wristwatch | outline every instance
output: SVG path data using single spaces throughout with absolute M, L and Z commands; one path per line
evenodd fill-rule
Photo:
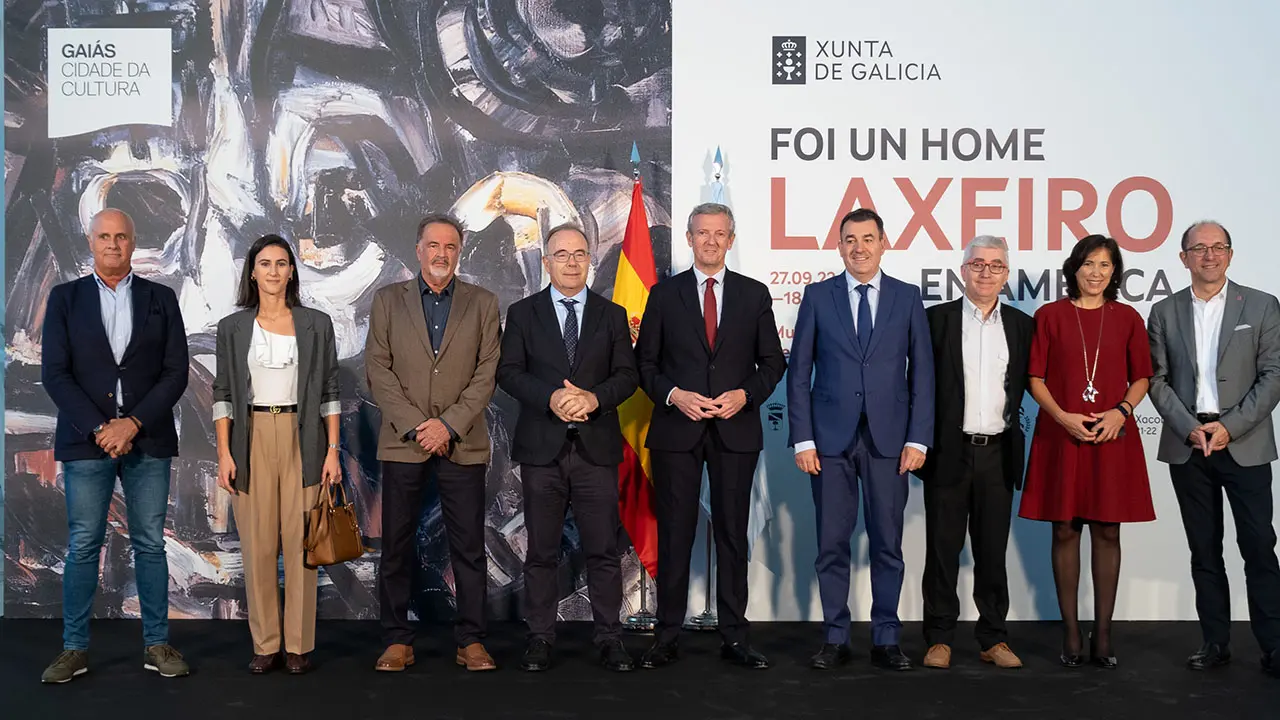
M 328 449 L 332 450 L 336 450 L 339 449 L 339 445 L 330 443 L 332 444 L 327 445 Z
M 101 433 L 106 427 L 105 423 L 101 423 L 94 428 L 93 427 L 92 434 L 96 436 Z
M 749 391 L 744 389 L 745 399 L 746 397 L 745 407 L 749 408 L 753 407 L 753 399 L 752 395 Z

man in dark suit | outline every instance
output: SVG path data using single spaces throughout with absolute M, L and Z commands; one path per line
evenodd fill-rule
M 686 612 L 690 556 L 694 540 L 703 467 L 708 466 L 717 568 L 717 602 L 722 658 L 749 668 L 768 668 L 768 660 L 749 646 L 747 634 L 747 537 L 751 489 L 763 438 L 758 405 L 770 395 L 786 368 L 768 290 L 762 283 L 726 269 L 724 260 L 735 239 L 734 218 L 729 207 L 711 202 L 694 208 L 687 224 L 687 239 L 694 256 L 694 267 L 651 288 L 635 349 L 643 388 L 655 405 L 645 445 L 651 452 L 658 529 L 657 624 L 655 644 L 641 657 L 644 668 L 667 665 L 678 658 L 678 634 Z
M 43 331 L 42 383 L 58 410 L 55 439 L 55 460 L 62 462 L 69 523 L 69 540 L 63 580 L 64 650 L 44 672 L 42 682 L 64 683 L 88 671 L 89 620 L 99 579 L 99 562 L 114 485 L 119 477 L 125 495 L 129 537 L 132 545 L 144 639 L 144 668 L 168 677 L 187 675 L 190 670 L 180 654 L 168 644 L 168 569 L 164 536 L 172 460 L 179 452 L 173 411 L 188 383 L 188 353 L 185 331 L 175 292 L 132 273 L 131 258 L 136 245 L 132 218 L 117 209 L 99 211 L 91 221 L 87 239 L 95 261 L 93 274 L 56 286 L 49 295 Z
M 901 546 L 909 473 L 922 467 L 928 443 L 933 442 L 934 385 L 932 349 L 919 289 L 882 274 L 879 263 L 887 246 L 882 219 L 871 209 L 857 209 L 842 218 L 839 248 L 847 272 L 807 287 L 800 306 L 791 350 L 787 392 L 791 433 L 797 467 L 812 476 L 812 490 L 817 513 L 818 555 L 816 566 L 824 618 L 824 643 L 810 663 L 816 669 L 830 669 L 850 659 L 848 599 L 851 555 L 850 540 L 858 515 L 858 482 L 861 478 L 871 560 L 873 664 L 887 669 L 908 670 L 912 665 L 898 645 L 901 626 L 897 613 L 904 571 Z
M 528 546 L 524 566 L 525 614 L 529 632 L 522 668 L 530 672 L 550 669 L 558 599 L 559 557 L 566 507 L 571 504 L 586 558 L 589 591 L 601 664 L 612 671 L 630 671 L 634 665 L 620 638 L 622 591 L 619 550 L 618 466 L 624 456 L 617 407 L 633 394 L 639 382 L 625 310 L 585 286 L 591 258 L 585 234 L 573 225 L 562 225 L 549 231 L 542 261 L 552 281 L 547 289 L 513 304 L 508 311 L 497 374 L 498 385 L 521 404 L 510 456 L 520 465 Z
M 923 583 L 925 639 L 929 646 L 923 664 L 930 668 L 948 669 L 959 607 L 956 589 L 960 555 L 968 528 L 974 561 L 974 600 L 980 615 L 974 632 L 981 647 L 980 659 L 1006 669 L 1023 666 L 1007 644 L 1006 619 L 1009 601 L 1005 560 L 1014 490 L 1023 480 L 1025 440 L 1018 415 L 1027 383 L 1027 368 L 1035 323 L 1031 317 L 999 300 L 1009 272 L 1008 244 L 1001 238 L 980 235 L 966 246 L 961 272 L 965 290 L 964 298 L 930 307 L 926 312 L 931 336 L 936 380 L 934 438 L 924 466 L 916 473 L 924 482 L 926 517 L 926 559 Z
M 1154 371 L 1150 399 L 1164 419 L 1157 458 L 1168 464 L 1190 550 L 1191 570 L 1204 645 L 1187 659 L 1189 669 L 1205 670 L 1227 664 L 1230 659 L 1231 596 L 1223 556 L 1223 492 L 1231 509 L 1244 569 L 1251 627 L 1260 646 L 1264 670 L 1280 678 L 1280 563 L 1276 557 L 1271 463 L 1278 458 L 1272 414 L 1280 400 L 1280 303 L 1274 295 L 1229 281 L 1225 275 L 1233 257 L 1232 238 L 1220 224 L 1209 221 L 1194 224 L 1182 234 L 1180 258 L 1191 274 L 1191 286 L 1152 306 L 1148 326 Z
M 418 223 L 416 252 L 421 268 L 415 278 L 381 288 L 374 297 L 365 352 L 368 385 L 381 413 L 378 456 L 382 464 L 382 546 L 378 582 L 385 650 L 374 666 L 379 672 L 400 672 L 414 664 L 414 631 L 408 616 L 417 557 L 415 540 L 428 483 L 437 485 L 456 587 L 455 663 L 469 671 L 492 671 L 498 667 L 481 642 L 486 634 L 485 474 L 492 449 L 484 414 L 493 395 L 500 350 L 500 321 L 497 296 L 486 289 L 463 281 L 456 276 L 463 240 L 463 226 L 450 215 L 430 214 Z

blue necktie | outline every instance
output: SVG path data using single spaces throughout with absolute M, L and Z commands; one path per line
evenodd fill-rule
M 563 338 L 570 366 L 574 364 L 578 342 L 578 325 L 575 307 L 578 301 L 570 298 L 566 298 L 559 301 L 568 311 L 563 330 Z
M 863 353 L 867 352 L 872 334 L 872 314 L 868 298 L 868 290 L 870 286 L 866 284 L 857 285 L 856 290 L 860 296 L 857 315 L 856 331 L 859 344 Z

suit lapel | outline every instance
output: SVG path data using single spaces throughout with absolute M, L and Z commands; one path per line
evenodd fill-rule
M 961 389 L 962 406 L 963 402 L 965 384 L 964 380 L 963 349 L 963 327 L 965 307 L 963 300 L 956 301 L 955 307 L 947 313 L 946 328 L 944 341 L 947 343 L 952 367 L 956 375 L 956 383 Z
M 1184 345 L 1186 352 L 1192 363 L 1193 377 L 1199 375 L 1197 347 L 1197 341 L 1195 331 L 1193 315 L 1193 301 L 1191 289 L 1186 289 L 1184 297 L 1179 297 L 1174 304 L 1175 310 L 1175 322 L 1177 334 L 1181 336 L 1181 340 Z
M 471 294 L 471 286 L 455 278 L 452 292 L 454 293 L 450 307 L 449 315 L 446 322 L 446 327 L 440 345 L 438 356 L 443 356 L 461 324 L 462 319 L 468 309 Z
M 422 296 L 419 286 L 419 279 L 415 279 L 405 284 L 403 296 L 404 311 L 408 313 L 409 321 L 429 357 L 434 358 L 435 354 L 432 349 L 425 316 L 422 305 Z
M 306 383 L 310 376 L 312 352 L 314 345 L 314 329 L 308 314 L 295 307 L 292 311 L 294 329 L 298 351 L 298 397 L 305 397 L 307 388 Z
M 1244 304 L 1243 296 L 1231 288 L 1228 280 L 1228 285 L 1223 289 L 1226 294 L 1224 313 L 1218 343 L 1217 352 L 1218 364 L 1221 364 L 1243 312 Z
M 139 278 L 135 275 L 130 282 L 131 301 L 133 322 L 130 340 L 121 359 L 129 357 L 139 343 L 142 332 L 149 318 L 152 290 L 149 283 Z
M 844 329 L 850 344 L 858 356 L 862 355 L 860 345 L 857 339 L 849 297 L 850 291 L 845 273 L 840 273 L 835 279 L 831 286 L 832 290 L 832 299 L 839 323 Z
M 726 270 L 721 302 L 719 310 L 720 318 L 718 322 L 715 347 L 711 351 L 713 356 L 718 352 L 724 341 L 725 333 L 719 331 L 722 329 L 736 326 L 730 319 L 734 317 L 733 313 L 743 304 L 739 300 L 739 293 L 741 289 L 739 278 L 731 271 Z
M 678 293 L 688 311 L 688 316 L 692 318 L 695 325 L 695 333 L 698 337 L 705 351 L 710 355 L 711 349 L 706 337 L 704 316 L 697 297 L 697 282 L 696 275 L 691 269 L 677 276 L 678 286 Z
M 592 337 L 604 313 L 604 297 L 588 292 L 583 315 L 583 320 L 579 333 L 578 351 L 571 369 L 576 371 L 584 354 L 585 345 L 582 340 Z
M 889 319 L 892 315 L 893 305 L 897 294 L 894 290 L 890 277 L 882 274 L 879 296 L 872 333 L 867 352 L 867 357 L 872 356 L 880 338 L 888 328 Z
M 557 368 L 563 370 L 567 376 L 570 370 L 567 354 L 563 340 L 563 329 L 559 322 L 550 289 L 549 287 L 540 293 L 534 304 L 535 315 L 543 327 L 544 332 L 555 339 L 552 344 L 558 347 L 558 352 L 554 352 Z

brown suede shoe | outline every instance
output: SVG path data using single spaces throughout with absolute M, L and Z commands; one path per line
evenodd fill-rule
M 464 667 L 469 671 L 489 671 L 498 669 L 496 664 L 483 645 L 477 642 L 457 649 L 456 664 Z
M 268 655 L 254 655 L 248 667 L 250 673 L 255 674 L 265 674 L 277 669 L 281 666 L 281 662 L 282 658 L 280 652 Z
M 928 668 L 941 669 L 949 669 L 950 665 L 952 652 L 950 646 L 943 644 L 934 644 L 929 648 L 923 661 L 923 665 Z
M 415 663 L 412 646 L 404 644 L 393 644 L 388 646 L 384 652 L 378 659 L 375 666 L 375 671 L 388 672 L 401 672 Z
M 1013 652 L 1006 643 L 1002 642 L 981 653 L 980 657 L 982 661 L 994 664 L 998 667 L 1004 669 L 1014 669 L 1023 667 L 1023 663 Z

